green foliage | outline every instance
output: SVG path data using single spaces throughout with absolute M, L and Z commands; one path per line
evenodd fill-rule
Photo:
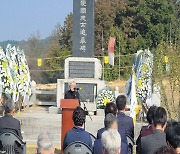
M 38 58 L 42 58 L 42 57 L 44 53 L 43 54 L 44 50 L 43 52 L 43 46 L 41 45 L 40 36 L 39 32 L 36 33 L 33 33 L 29 39 L 28 39 L 27 43 L 27 47 L 26 48 L 22 48 L 26 51 L 27 62 L 30 70 L 31 78 L 31 79 L 36 81 L 36 83 L 44 83 L 42 82 L 46 79 L 44 79 L 43 72 L 39 71 L 40 68 L 37 65 L 37 60 Z M 41 66 L 41 69 L 43 69 L 43 66 Z M 35 71 L 36 70 L 38 71 Z
M 45 65 L 45 69 L 50 71 L 46 71 L 45 74 L 49 78 L 49 82 L 56 82 L 57 78 L 64 78 L 64 63 L 65 59 L 71 55 L 70 51 L 69 51 L 65 48 L 60 49 L 58 43 L 54 41 L 52 41 L 50 47 L 49 52 L 46 56 Z
M 61 48 L 65 48 L 69 50 L 70 51 L 72 51 L 72 40 L 73 24 L 73 16 L 71 12 L 66 18 L 64 22 L 64 25 L 63 28 L 60 24 L 57 28 L 57 34 L 59 39 L 59 43 Z
M 180 64 L 180 58 L 179 54 L 180 50 L 179 49 L 179 44 L 178 46 L 174 45 L 171 45 L 171 46 L 165 42 L 161 42 L 157 47 L 157 49 L 155 53 L 154 54 L 154 59 L 153 78 L 153 83 L 158 85 L 160 86 L 162 99 L 161 98 L 162 104 L 167 110 L 170 118 L 175 118 L 179 119 L 180 117 L 180 70 L 179 68 Z M 168 61 L 165 61 L 165 55 L 168 59 Z
M 154 48 L 156 48 L 158 44 L 162 41 L 166 41 L 168 36 L 170 35 L 170 23 L 174 23 L 175 21 L 175 14 L 173 4 L 167 0 L 158 1 L 148 0 L 144 0 L 139 3 L 137 18 L 136 20 L 137 26 L 136 28 L 138 29 L 140 34 L 145 38 L 147 47 Z
M 163 0 L 159 1 L 149 0 L 108 0 L 96 0 L 95 9 L 95 56 L 100 57 L 108 54 L 107 50 L 108 46 L 109 37 L 113 35 L 116 39 L 115 50 L 115 65 L 113 69 L 109 64 L 105 64 L 105 80 L 109 81 L 118 79 L 119 75 L 119 48 L 120 50 L 120 62 L 121 78 L 128 78 L 131 68 L 126 66 L 132 66 L 132 56 L 137 50 L 149 48 L 154 51 L 160 47 L 161 42 L 171 42 L 172 44 L 176 44 L 180 43 L 180 8 L 180 4 L 174 0 Z M 71 12 L 66 18 L 63 26 L 59 24 L 56 28 L 55 35 L 59 40 L 60 48 L 58 46 L 56 50 L 60 55 L 58 56 L 69 54 L 72 49 L 72 29 L 73 25 L 72 18 L 73 16 Z M 55 56 L 56 55 L 55 51 L 50 49 L 48 53 L 52 52 Z M 53 72 L 51 78 L 57 74 Z M 47 63 L 50 70 L 51 65 Z M 55 64 L 55 68 L 51 67 L 54 69 L 58 67 Z M 102 48 L 105 48 L 104 52 L 103 53 Z M 104 63 L 103 62 L 102 57 L 100 62 Z M 52 55 L 49 54 L 48 57 Z
M 103 35 L 103 49 L 104 47 L 107 51 L 108 38 L 109 40 L 110 33 L 109 31 L 114 24 L 115 14 L 115 9 L 116 7 L 114 6 L 116 1 L 106 0 L 97 0 L 95 6 L 95 55 L 102 55 L 102 33 Z

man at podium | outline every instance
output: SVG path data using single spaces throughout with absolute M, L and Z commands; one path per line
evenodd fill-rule
M 81 100 L 78 98 L 80 98 L 78 90 L 80 89 L 76 88 L 76 82 L 75 81 L 71 81 L 68 85 L 69 85 L 69 90 L 65 92 L 64 100 L 65 99 L 76 99 Z

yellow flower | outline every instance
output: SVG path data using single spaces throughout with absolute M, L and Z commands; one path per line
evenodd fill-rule
M 7 65 L 5 61 L 4 62 L 3 60 L 2 65 L 5 70 L 7 69 Z
M 133 122 L 135 126 L 136 123 L 136 117 L 137 116 L 133 117 Z
M 165 63 L 168 63 L 168 57 L 166 56 L 164 56 L 164 59 Z
M 18 70 L 18 65 L 15 65 L 15 70 Z
M 138 88 L 141 88 L 142 86 L 142 80 L 138 80 Z
M 104 99 L 104 106 L 107 106 L 105 105 L 111 101 L 108 99 Z
M 138 114 L 142 107 L 141 105 L 137 105 L 135 111 L 136 109 L 136 116 Z
M 20 116 L 20 111 L 18 111 L 18 116 Z
M 23 79 L 21 79 L 18 81 L 22 84 L 23 83 Z
M 147 70 L 147 66 L 145 65 L 143 65 L 142 68 L 142 72 L 145 72 Z
M 7 78 L 7 82 L 10 83 L 10 77 L 8 76 Z
M 28 78 L 27 75 L 25 75 L 24 78 L 25 82 Z

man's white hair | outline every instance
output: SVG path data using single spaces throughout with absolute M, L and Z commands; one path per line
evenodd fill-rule
M 105 153 L 106 154 L 118 154 L 118 152 L 119 152 L 121 148 L 120 149 L 121 145 L 121 137 L 117 130 L 113 129 L 108 129 L 108 130 L 103 132 L 101 140 L 102 142 L 103 149 Z
M 53 141 L 54 139 L 52 135 L 47 131 L 43 131 L 45 132 L 40 133 L 37 140 L 37 147 L 38 153 L 41 153 L 41 150 L 47 150 L 48 151 L 53 149 L 54 148 L 53 145 Z
M 73 83 L 75 83 L 76 85 L 75 79 L 74 81 L 73 79 L 69 81 L 68 86 L 69 86 Z

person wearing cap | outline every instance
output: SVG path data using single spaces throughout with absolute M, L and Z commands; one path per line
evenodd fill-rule
M 4 116 L 0 118 L 0 133 L 5 132 L 12 132 L 16 134 L 22 139 L 23 139 L 21 132 L 21 130 L 20 121 L 14 118 L 13 116 L 15 112 L 15 103 L 11 100 L 7 100 L 4 105 L 5 114 Z

